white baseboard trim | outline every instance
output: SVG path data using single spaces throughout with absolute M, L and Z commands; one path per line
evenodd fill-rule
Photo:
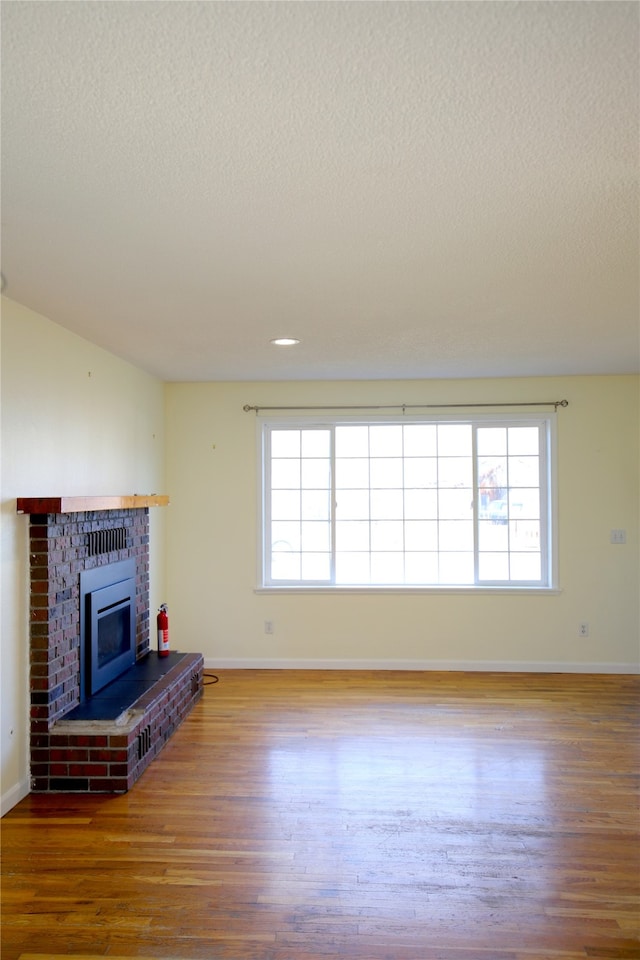
M 632 663 L 517 661 L 467 661 L 380 659 L 372 660 L 332 659 L 241 658 L 204 658 L 205 669 L 222 670 L 227 669 L 324 670 L 439 671 L 479 672 L 546 673 L 623 674 L 640 674 L 640 664 Z
M 0 800 L 0 818 L 7 813 L 18 803 L 28 795 L 30 791 L 29 785 L 27 781 L 22 781 L 17 784 L 1 795 Z

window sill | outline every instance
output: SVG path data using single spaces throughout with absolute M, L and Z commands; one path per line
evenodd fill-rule
M 373 595 L 469 595 L 558 595 L 563 592 L 559 587 L 519 586 L 514 587 L 498 586 L 415 586 L 411 585 L 385 586 L 319 586 L 286 584 L 282 586 L 273 585 L 254 588 L 254 594 L 305 594 L 314 595 L 321 594 L 340 595 L 344 594 Z

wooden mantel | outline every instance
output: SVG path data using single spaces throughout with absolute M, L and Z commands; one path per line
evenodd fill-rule
M 159 506 L 165 506 L 169 504 L 169 497 L 165 495 L 141 495 L 136 494 L 121 496 L 89 496 L 17 498 L 17 512 L 23 514 L 60 514 L 81 512 L 145 508 Z

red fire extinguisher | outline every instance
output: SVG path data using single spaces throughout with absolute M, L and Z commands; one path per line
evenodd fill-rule
M 163 657 L 168 656 L 170 652 L 169 647 L 169 626 L 167 609 L 167 605 L 163 603 L 160 607 L 158 612 L 157 619 L 158 649 L 158 656 Z

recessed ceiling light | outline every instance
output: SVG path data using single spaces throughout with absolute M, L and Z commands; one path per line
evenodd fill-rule
M 270 343 L 277 346 L 292 346 L 300 343 L 300 340 L 293 338 L 288 338 L 281 338 L 271 339 Z

